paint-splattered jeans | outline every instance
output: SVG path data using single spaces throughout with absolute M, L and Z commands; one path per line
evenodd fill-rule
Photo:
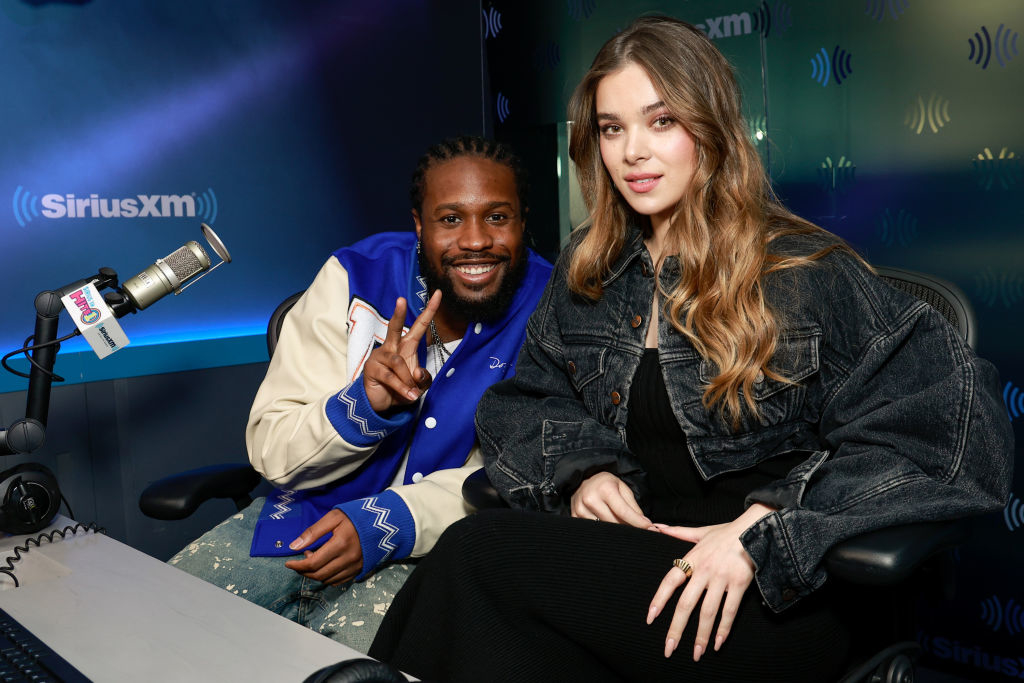
M 415 566 L 415 562 L 395 563 L 382 567 L 363 582 L 350 582 L 337 586 L 326 586 L 283 566 L 288 557 L 250 557 L 249 550 L 254 528 L 265 499 L 259 497 L 242 512 L 232 516 L 190 544 L 169 560 L 170 564 L 287 618 L 345 644 L 362 653 L 367 652 L 386 611 L 395 595 Z

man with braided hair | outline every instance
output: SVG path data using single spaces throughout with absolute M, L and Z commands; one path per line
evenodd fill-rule
M 477 400 L 490 384 L 512 375 L 527 322 L 550 275 L 551 265 L 524 246 L 526 182 L 520 163 L 506 146 L 483 138 L 461 136 L 429 148 L 414 173 L 410 195 L 415 233 L 380 233 L 334 253 L 284 321 L 280 339 L 252 409 L 245 435 L 251 463 L 277 489 L 193 542 L 171 559 L 169 563 L 365 653 L 389 604 L 412 568 L 409 559 L 425 555 L 445 528 L 471 511 L 460 496 L 463 479 L 481 465 L 473 421 Z

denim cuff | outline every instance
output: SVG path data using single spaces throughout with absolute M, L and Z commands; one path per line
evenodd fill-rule
M 741 543 L 755 564 L 755 579 L 765 603 L 775 612 L 782 612 L 810 594 L 824 582 L 824 572 L 819 576 L 805 577 L 801 574 L 798 561 L 794 553 L 793 541 L 787 532 L 783 517 L 785 512 L 777 510 L 766 515 L 740 535 Z
M 362 572 L 354 579 L 360 581 L 366 578 L 382 563 L 388 560 L 408 558 L 414 548 L 416 535 L 414 520 L 408 507 L 402 497 L 391 490 L 385 490 L 379 495 L 355 500 L 334 506 L 345 513 L 352 522 L 358 534 L 363 556 Z
M 409 422 L 415 413 L 410 409 L 397 412 L 392 419 L 382 417 L 374 411 L 365 392 L 362 374 L 326 403 L 325 410 L 326 416 L 340 436 L 348 443 L 358 447 L 371 446 L 380 442 L 389 434 Z

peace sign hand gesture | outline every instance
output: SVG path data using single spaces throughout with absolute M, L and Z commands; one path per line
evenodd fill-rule
M 394 313 L 388 323 L 388 330 L 383 344 L 373 351 L 365 364 L 363 374 L 364 389 L 371 406 L 376 413 L 381 414 L 396 406 L 405 406 L 415 401 L 431 386 L 432 380 L 430 373 L 419 365 L 417 350 L 420 343 L 440 305 L 441 293 L 438 289 L 431 297 L 424 309 L 404 336 L 402 331 L 407 309 L 407 301 L 401 297 L 397 299 Z

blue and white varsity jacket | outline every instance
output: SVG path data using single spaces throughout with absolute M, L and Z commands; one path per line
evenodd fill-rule
M 294 556 L 288 545 L 334 506 L 345 512 L 357 529 L 362 547 L 364 578 L 383 562 L 426 554 L 446 527 L 470 511 L 462 499 L 461 486 L 465 476 L 482 464 L 475 443 L 473 420 L 478 399 L 489 385 L 512 375 L 528 319 L 540 298 L 551 271 L 550 264 L 530 250 L 525 277 L 503 320 L 493 323 L 470 323 L 464 337 L 437 375 L 422 401 L 386 418 L 374 413 L 363 390 L 362 367 L 374 348 L 382 342 L 398 296 L 409 302 L 405 326 L 409 328 L 428 298 L 415 255 L 415 233 L 381 233 L 334 252 L 284 321 L 279 342 L 251 411 L 245 435 L 252 465 L 278 489 L 268 496 L 255 530 L 251 550 L 252 556 Z M 408 445 L 409 455 L 402 484 L 392 486 Z M 424 343 L 419 353 L 423 363 L 426 350 Z

